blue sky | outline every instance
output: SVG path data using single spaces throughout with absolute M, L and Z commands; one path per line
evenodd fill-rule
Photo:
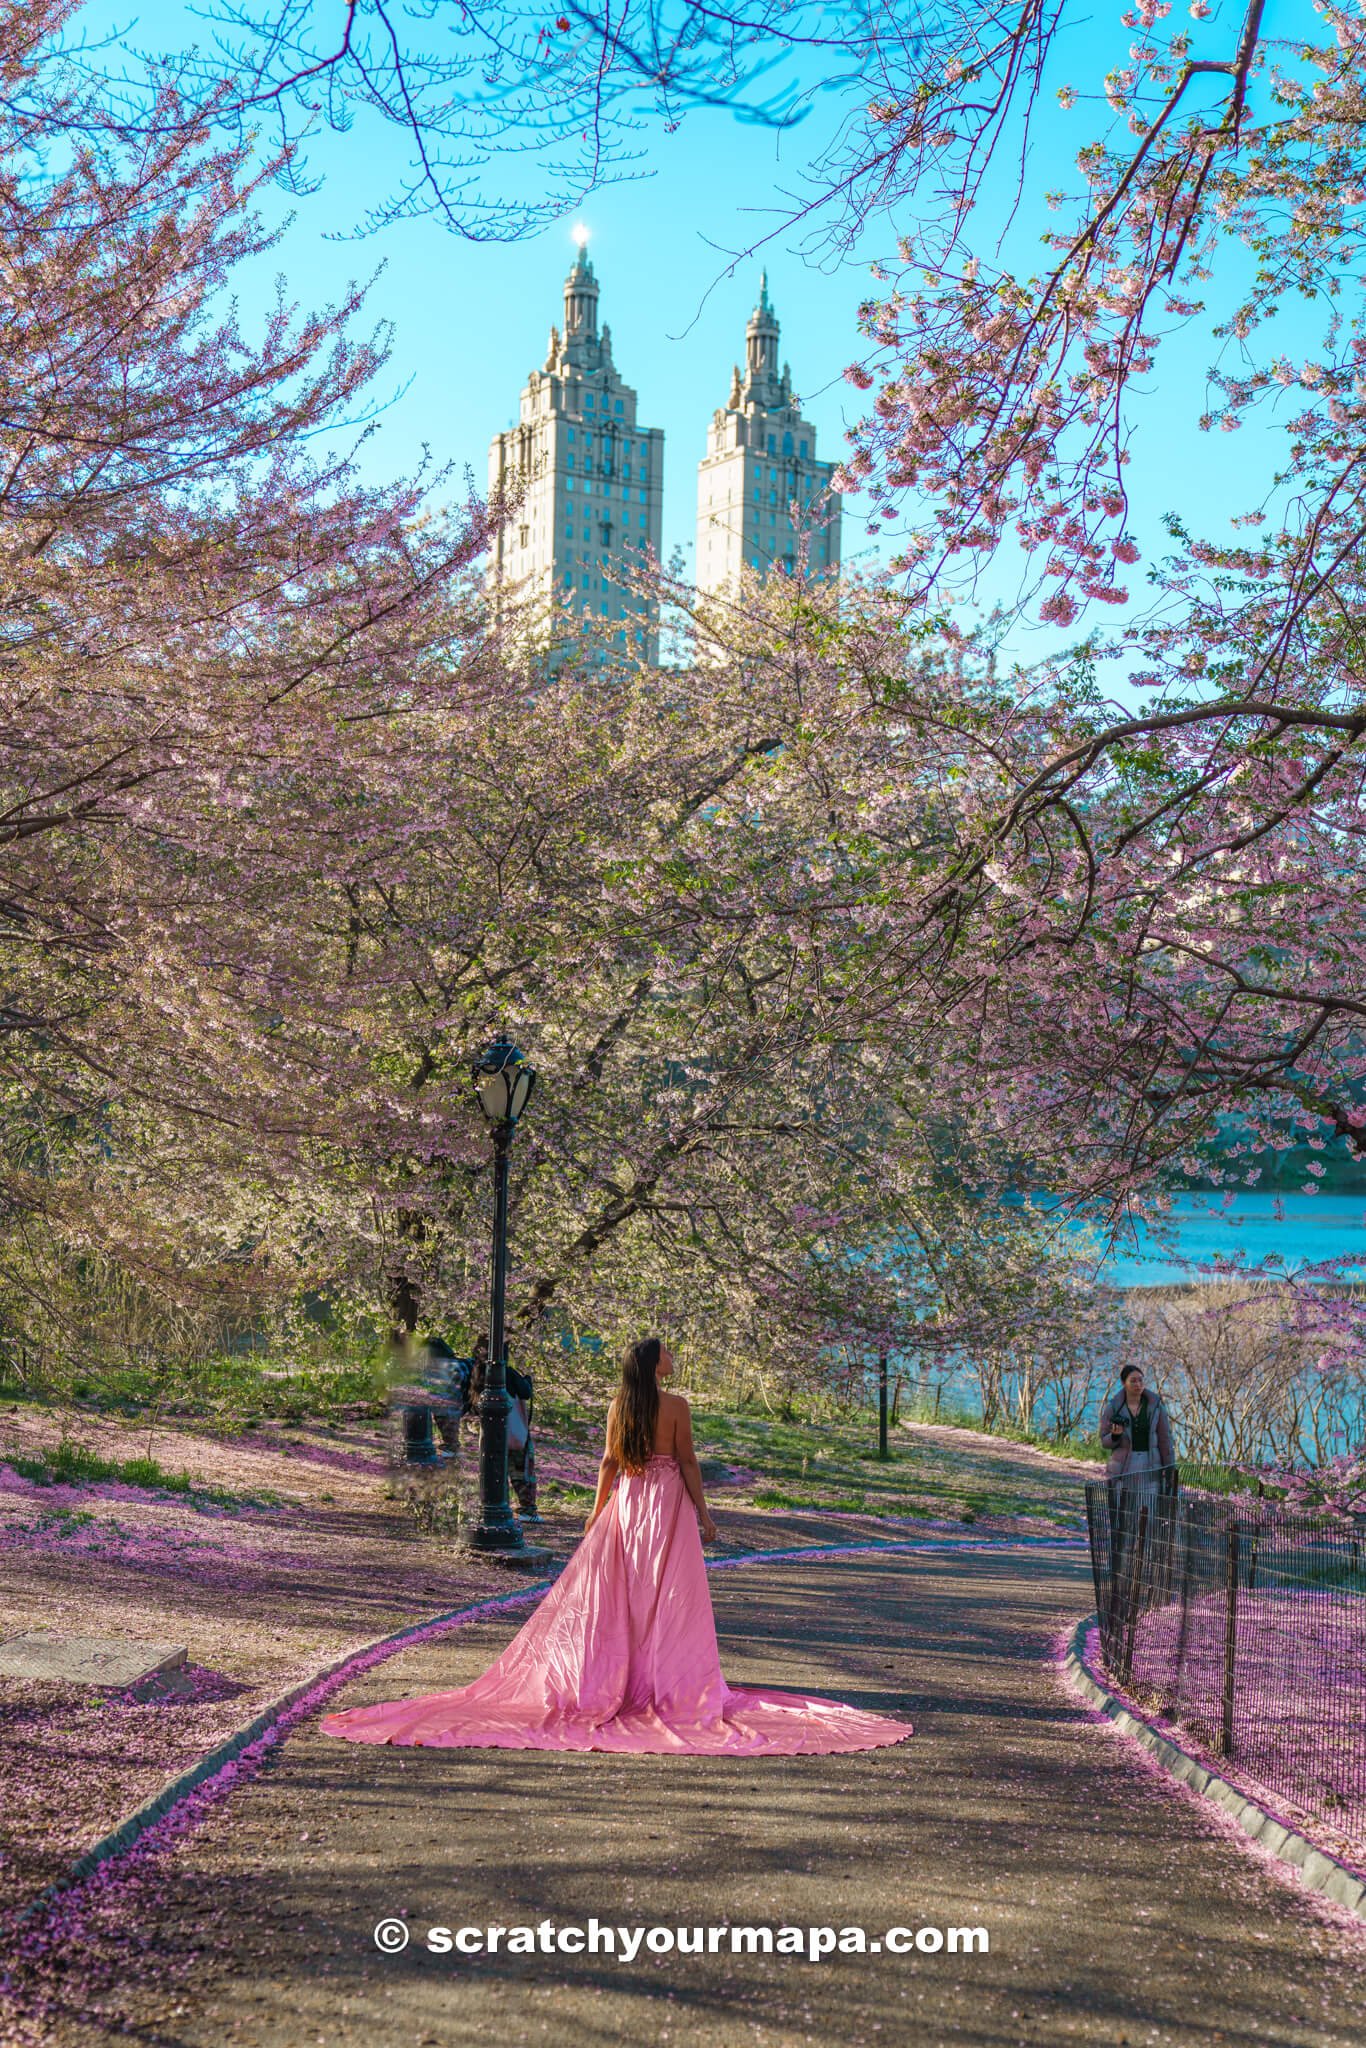
M 867 259 L 827 275 L 802 259 L 799 235 L 782 235 L 727 276 L 734 255 L 770 234 L 783 213 L 782 191 L 797 191 L 802 169 L 843 115 L 838 94 L 816 92 L 811 114 L 785 134 L 710 109 L 690 113 L 672 135 L 652 121 L 637 138 L 645 157 L 630 180 L 608 185 L 543 232 L 513 244 L 463 242 L 435 220 L 406 221 L 354 240 L 355 223 L 403 179 L 409 153 L 402 135 L 363 115 L 346 135 L 324 134 L 309 148 L 309 168 L 321 185 L 310 195 L 268 201 L 294 218 L 271 263 L 234 282 L 245 312 L 268 303 L 278 269 L 300 302 L 330 299 L 383 264 L 368 301 L 371 315 L 394 323 L 394 347 L 383 394 L 390 400 L 363 459 L 376 477 L 410 470 L 426 444 L 438 460 L 471 465 L 479 490 L 485 489 L 489 439 L 514 421 L 525 375 L 543 362 L 550 324 L 562 322 L 562 283 L 575 253 L 570 228 L 585 223 L 619 370 L 639 393 L 641 423 L 665 430 L 665 553 L 694 539 L 696 474 L 712 409 L 726 401 L 731 363 L 744 357 L 744 330 L 765 262 L 795 387 L 816 427 L 819 454 L 836 460 L 845 452 L 844 427 L 858 415 L 859 395 L 841 380 L 843 368 L 857 354 L 856 308 L 872 288 Z M 114 24 L 133 47 L 171 49 L 210 39 L 206 18 L 177 0 L 158 0 L 129 15 L 113 0 L 99 0 L 81 19 Z M 489 173 L 492 184 L 535 183 L 536 170 L 502 161 Z M 846 552 L 873 548 L 857 520 L 846 522 Z
M 482 490 L 489 438 L 513 422 L 526 373 L 543 362 L 551 322 L 562 323 L 562 283 L 575 253 L 569 229 L 580 218 L 592 233 L 588 251 L 601 286 L 600 314 L 611 326 L 617 368 L 639 393 L 639 420 L 665 430 L 665 551 L 693 539 L 698 464 L 712 410 L 725 402 L 733 361 L 743 360 L 745 322 L 755 301 L 764 260 L 782 329 L 781 345 L 826 459 L 844 454 L 844 426 L 857 416 L 859 398 L 841 377 L 857 350 L 855 313 L 871 282 L 866 267 L 824 277 L 781 241 L 728 276 L 725 249 L 742 246 L 764 228 L 736 199 L 740 190 L 770 202 L 779 171 L 777 138 L 710 112 L 673 136 L 662 136 L 650 178 L 607 188 L 555 228 L 515 246 L 461 244 L 430 222 L 403 223 L 360 247 L 326 243 L 305 206 L 291 235 L 291 279 L 339 277 L 359 255 L 387 260 L 371 304 L 396 322 L 394 372 L 410 385 L 386 419 L 382 442 L 390 463 L 409 464 L 424 437 L 436 452 L 473 464 Z M 350 177 L 328 181 L 326 211 L 346 201 Z M 846 544 L 870 546 L 857 524 L 847 524 Z
M 664 552 L 693 541 L 697 465 L 711 411 L 723 401 L 764 262 L 782 327 L 782 348 L 825 458 L 839 458 L 864 401 L 841 377 L 860 350 L 855 309 L 874 288 L 869 266 L 911 222 L 885 223 L 838 264 L 804 248 L 810 229 L 781 229 L 805 168 L 851 110 L 846 92 L 813 90 L 806 119 L 783 133 L 713 110 L 689 113 L 671 134 L 655 119 L 640 128 L 638 176 L 604 187 L 544 231 L 515 243 L 470 243 L 431 219 L 408 220 L 356 240 L 355 224 L 403 178 L 409 151 L 402 135 L 363 115 L 346 135 L 322 134 L 309 155 L 319 189 L 293 200 L 273 195 L 268 203 L 294 216 L 272 260 L 235 282 L 245 312 L 268 305 L 279 268 L 303 303 L 337 297 L 350 279 L 383 266 L 368 299 L 372 316 L 394 324 L 393 356 L 380 394 L 386 402 L 363 459 L 376 478 L 413 469 L 426 446 L 437 461 L 470 466 L 482 491 L 490 437 L 513 421 L 525 374 L 543 360 L 549 325 L 559 319 L 574 222 L 586 224 L 618 367 L 639 392 L 641 421 L 666 432 Z M 1130 482 L 1144 562 L 1131 581 L 1138 593 L 1145 563 L 1164 547 L 1160 515 L 1177 509 L 1196 527 L 1222 539 L 1280 452 L 1281 437 L 1256 424 L 1235 435 L 1200 435 L 1194 425 L 1206 402 L 1207 335 L 1191 331 L 1164 347 L 1140 411 Z M 156 0 L 133 17 L 100 0 L 81 19 L 115 23 L 132 45 L 173 49 L 210 36 L 204 18 L 180 0 Z M 1063 74 L 1085 91 L 1116 58 L 1116 23 L 1109 17 L 1081 22 L 1061 60 Z M 1069 115 L 1047 110 L 1034 141 L 1061 169 L 1098 125 L 1083 105 Z M 870 565 L 893 547 L 867 538 L 856 498 L 845 499 L 844 559 Z M 1016 653 L 1031 659 L 1061 644 L 1058 634 L 1024 627 L 1012 639 Z M 490 184 L 536 183 L 536 163 L 501 161 L 490 174 Z M 1002 560 L 988 572 L 987 591 L 1008 599 L 1015 586 L 1014 565 Z M 1013 241 L 1016 261 L 1034 267 L 1036 222 L 1026 219 Z M 1208 32 L 1227 36 L 1231 0 L 1225 0 Z

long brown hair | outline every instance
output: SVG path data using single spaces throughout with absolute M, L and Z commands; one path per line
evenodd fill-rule
M 629 1347 L 622 1359 L 622 1382 L 615 1401 L 608 1434 L 608 1453 L 625 1473 L 644 1472 L 653 1453 L 659 1406 L 659 1390 L 655 1375 L 661 1353 L 660 1339 L 650 1336 Z

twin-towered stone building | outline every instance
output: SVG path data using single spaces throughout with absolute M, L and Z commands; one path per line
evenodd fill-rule
M 496 436 L 490 449 L 490 495 L 523 487 L 520 507 L 495 536 L 491 572 L 494 590 L 507 589 L 534 606 L 557 598 L 569 608 L 611 622 L 629 620 L 648 660 L 658 659 L 654 622 L 643 623 L 626 577 L 647 551 L 658 558 L 662 550 L 663 432 L 637 421 L 637 396 L 613 363 L 610 328 L 598 320 L 599 286 L 583 248 L 565 283 L 563 332 L 552 327 L 546 363 L 527 378 L 517 426 Z M 714 412 L 699 473 L 695 580 L 700 591 L 718 597 L 736 585 L 741 570 L 793 572 L 803 545 L 809 574 L 834 574 L 840 562 L 839 500 L 829 494 L 833 464 L 817 460 L 814 428 L 802 418 L 787 365 L 778 366 L 779 327 L 765 281 L 746 329 L 746 367 L 734 369 L 727 404 Z

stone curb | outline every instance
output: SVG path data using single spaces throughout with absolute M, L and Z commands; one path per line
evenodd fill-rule
M 554 1580 L 541 1578 L 511 1594 L 495 1595 L 431 1617 L 351 1648 L 273 1698 L 249 1721 L 175 1778 L 102 1838 L 15 1916 L 14 1924 L 21 1926 L 111 1858 L 131 1848 L 140 1836 L 177 1806 L 191 1791 L 235 1760 L 239 1754 L 267 1733 L 304 1696 L 363 1657 L 383 1661 L 376 1652 L 399 1650 L 409 1641 L 466 1620 L 490 1617 L 500 1609 L 523 1603 L 548 1589 Z M 831 1556 L 1020 1547 L 1075 1547 L 1077 1539 L 1069 1537 L 968 1537 L 961 1539 L 904 1539 L 853 1545 L 824 1545 L 740 1553 L 708 1559 L 708 1570 L 772 1561 L 828 1560 Z
M 1077 1624 L 1060 1667 L 1072 1689 L 1128 1736 L 1140 1744 L 1171 1777 L 1220 1807 L 1249 1837 L 1278 1860 L 1292 1867 L 1307 1886 L 1366 1921 L 1366 1879 L 1251 1798 L 1247 1792 L 1226 1780 L 1177 1745 L 1105 1688 L 1084 1660 L 1087 1633 L 1099 1624 L 1094 1611 Z

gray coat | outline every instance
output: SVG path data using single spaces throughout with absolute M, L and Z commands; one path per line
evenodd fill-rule
M 1122 1389 L 1106 1400 L 1101 1409 L 1099 1430 L 1102 1447 L 1107 1452 L 1106 1477 L 1113 1479 L 1124 1473 L 1132 1453 L 1132 1421 Z M 1149 1447 L 1155 1447 L 1159 1464 L 1164 1467 L 1176 1464 L 1171 1433 L 1164 1406 L 1159 1396 L 1150 1388 L 1144 1390 L 1149 1406 Z M 1125 1430 L 1124 1440 L 1117 1448 L 1111 1444 L 1110 1430 L 1117 1415 Z

